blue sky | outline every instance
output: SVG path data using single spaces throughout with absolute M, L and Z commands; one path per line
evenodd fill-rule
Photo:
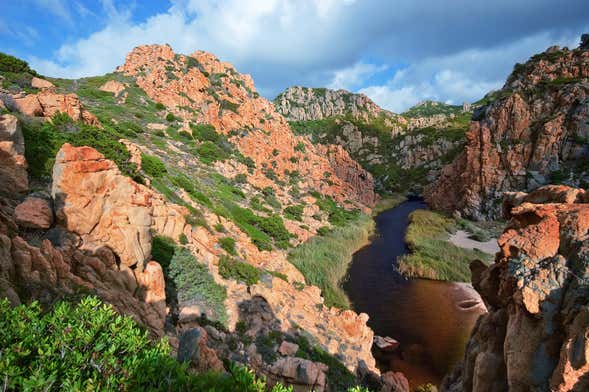
M 150 43 L 168 43 L 179 53 L 190 53 L 199 49 L 206 50 L 235 65 L 240 72 L 251 74 L 259 91 L 270 99 L 290 85 L 323 86 L 365 93 L 383 107 L 399 112 L 426 98 L 453 103 L 476 100 L 490 90 L 500 88 L 515 62 L 521 62 L 552 45 L 576 47 L 581 33 L 589 31 L 589 6 L 586 0 L 443 0 L 146 0 L 140 1 L 90 0 L 3 0 L 0 15 L 0 50 L 25 59 L 38 71 L 48 76 L 77 77 L 105 74 L 124 62 L 125 54 L 135 46 Z

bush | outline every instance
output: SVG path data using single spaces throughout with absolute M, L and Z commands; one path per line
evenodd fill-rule
M 293 205 L 289 206 L 284 209 L 284 216 L 292 220 L 301 221 L 302 221 L 302 218 L 304 209 L 304 205 L 303 204 L 299 204 L 297 205 Z
M 243 173 L 239 173 L 234 177 L 234 181 L 237 183 L 246 183 L 247 181 L 247 175 L 246 175 Z
M 176 118 L 174 114 L 172 113 L 168 113 L 165 118 L 168 122 L 172 122 L 176 120 Z
M 171 349 L 165 339 L 155 342 L 150 341 L 147 332 L 139 327 L 131 317 L 121 316 L 109 305 L 104 305 L 96 297 L 86 297 L 78 303 L 60 302 L 47 312 L 43 312 L 37 302 L 12 308 L 6 299 L 0 299 L 0 345 L 2 352 L 0 359 L 0 371 L 4 388 L 8 390 L 47 391 L 73 390 L 100 391 L 213 391 L 267 392 L 268 388 L 264 378 L 257 378 L 251 370 L 233 363 L 228 364 L 228 373 L 210 373 L 195 374 L 188 371 L 187 364 L 177 362 L 171 355 Z M 278 384 L 272 388 L 271 392 L 292 392 L 292 388 Z
M 219 260 L 219 274 L 226 279 L 233 279 L 237 281 L 242 282 L 249 286 L 258 282 L 261 274 L 260 270 L 250 264 L 236 260 L 225 255 L 222 255 Z
M 225 237 L 220 239 L 219 238 L 218 242 L 222 249 L 223 249 L 228 253 L 232 255 L 236 255 L 236 251 L 235 246 L 236 242 L 233 238 L 229 237 Z
M 305 144 L 303 142 L 299 142 L 294 148 L 295 151 L 298 151 L 304 153 L 306 150 Z
M 200 141 L 209 141 L 215 143 L 219 142 L 222 138 L 222 136 L 216 132 L 215 128 L 210 124 L 192 124 L 191 122 L 190 127 L 192 129 L 194 138 Z
M 39 76 L 36 72 L 30 68 L 27 62 L 10 55 L 0 52 L 0 71 L 6 72 L 21 73 L 28 73 L 34 76 Z
M 153 237 L 152 242 L 152 259 L 156 261 L 161 265 L 164 272 L 166 272 L 171 260 L 174 255 L 176 248 L 176 243 L 172 238 L 158 235 Z
M 188 240 L 187 236 L 183 233 L 181 235 L 180 233 L 179 240 L 180 244 L 184 245 L 188 244 Z
M 142 170 L 148 175 L 152 177 L 157 178 L 161 177 L 168 172 L 165 165 L 158 157 L 141 153 L 142 165 Z
M 177 291 L 179 300 L 187 302 L 194 301 L 202 303 L 214 313 L 214 318 L 224 324 L 228 321 L 225 309 L 224 302 L 227 296 L 225 287 L 217 284 L 207 268 L 204 264 L 198 262 L 188 249 L 180 246 L 175 252 L 170 262 L 169 271 L 169 278 L 173 281 Z
M 158 102 L 155 104 L 155 108 L 158 110 L 164 110 L 166 108 L 164 104 L 160 102 Z
M 205 141 L 196 148 L 196 152 L 202 162 L 206 164 L 210 164 L 216 161 L 222 161 L 228 158 L 229 154 L 221 148 L 212 142 L 208 141 Z

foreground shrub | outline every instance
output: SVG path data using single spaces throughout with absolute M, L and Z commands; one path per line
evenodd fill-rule
M 155 178 L 161 177 L 167 173 L 166 166 L 158 157 L 142 153 L 141 155 L 142 163 L 142 170 L 148 175 Z
M 43 312 L 37 302 L 12 308 L 6 299 L 0 299 L 0 345 L 2 349 L 0 357 L 0 384 L 3 390 L 48 391 L 226 391 L 263 392 L 270 390 L 264 378 L 257 378 L 251 370 L 229 362 L 227 374 L 213 373 L 194 374 L 188 371 L 187 365 L 176 361 L 171 355 L 171 350 L 166 340 L 154 342 L 149 339 L 147 332 L 138 326 L 132 318 L 120 315 L 109 305 L 105 305 L 95 297 L 86 297 L 78 303 L 60 302 L 47 312 Z M 285 387 L 279 384 L 271 388 L 272 392 L 292 392 L 292 387 Z

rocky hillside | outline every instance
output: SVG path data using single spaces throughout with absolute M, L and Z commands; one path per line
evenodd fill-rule
M 503 88 L 485 100 L 486 105 L 476 110 L 466 136 L 467 140 L 464 150 L 451 164 L 445 167 L 439 180 L 427 188 L 425 193 L 426 199 L 433 208 L 450 211 L 457 210 L 471 218 L 482 219 L 499 217 L 501 210 L 501 198 L 504 192 L 532 190 L 546 183 L 563 183 L 575 186 L 587 186 L 589 179 L 589 129 L 587 125 L 589 117 L 589 51 L 582 47 L 574 50 L 552 47 L 543 53 L 533 56 L 526 64 L 517 64 Z
M 462 111 L 462 107 L 456 107 L 435 102 L 425 102 L 407 111 L 408 117 L 393 114 L 379 107 L 362 94 L 353 94 L 343 90 L 316 89 L 291 87 L 277 97 L 274 102 L 277 110 L 285 115 L 296 133 L 307 136 L 314 144 L 333 144 L 342 146 L 349 154 L 374 176 L 376 190 L 381 193 L 399 192 L 420 194 L 424 186 L 434 181 L 443 165 L 450 163 L 464 145 L 464 135 L 471 113 Z M 321 110 L 325 107 L 332 108 L 328 110 Z
M 520 192 L 507 194 L 504 210 L 510 224 L 498 241 L 501 251 L 497 254 L 495 263 L 488 267 L 480 262 L 473 262 L 471 266 L 474 286 L 484 299 L 489 312 L 479 318 L 467 345 L 464 361 L 444 382 L 442 391 L 589 391 L 587 348 L 589 327 L 589 311 L 587 305 L 589 253 L 587 234 L 589 227 L 589 196 L 584 190 L 562 186 L 544 186 L 528 194 Z
M 363 94 L 356 94 L 342 89 L 336 90 L 324 88 L 313 88 L 294 86 L 288 88 L 273 100 L 277 111 L 290 121 L 300 121 L 319 120 L 332 117 L 347 116 L 353 119 L 367 122 L 376 118 L 382 118 L 385 125 L 401 131 L 405 123 L 404 119 L 397 115 L 378 106 L 369 98 Z
M 358 383 L 357 370 L 375 386 L 404 380 L 401 374 L 379 376 L 371 352 L 373 333 L 366 325 L 367 315 L 336 308 L 322 297 L 321 289 L 310 284 L 306 275 L 315 271 L 298 270 L 287 260 L 287 250 L 336 226 L 351 225 L 376 202 L 372 178 L 340 145 L 313 145 L 307 138 L 294 134 L 285 119 L 275 111 L 272 104 L 258 95 L 251 79 L 208 53 L 196 52 L 189 56 L 175 54 L 169 46 L 141 46 L 130 52 L 125 63 L 110 75 L 75 80 L 41 78 L 28 68 L 2 70 L 0 182 L 15 186 L 2 188 L 0 202 L 0 291 L 14 304 L 39 299 L 45 307 L 60 298 L 92 293 L 150 329 L 153 336 L 168 336 L 173 347 L 199 371 L 223 369 L 222 358 L 247 365 L 263 376 L 302 388 L 344 390 Z

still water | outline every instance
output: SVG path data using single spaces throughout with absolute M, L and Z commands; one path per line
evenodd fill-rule
M 368 323 L 377 335 L 395 337 L 402 345 L 395 356 L 379 362 L 382 371 L 390 370 L 403 371 L 413 386 L 428 382 L 438 385 L 442 378 L 462 356 L 466 340 L 475 321 L 482 311 L 478 296 L 469 285 L 420 279 L 405 279 L 396 269 L 396 258 L 407 252 L 404 237 L 409 215 L 414 210 L 428 208 L 421 200 L 409 200 L 376 216 L 376 231 L 371 243 L 355 253 L 343 287 L 357 312 L 367 313 L 370 317 Z

